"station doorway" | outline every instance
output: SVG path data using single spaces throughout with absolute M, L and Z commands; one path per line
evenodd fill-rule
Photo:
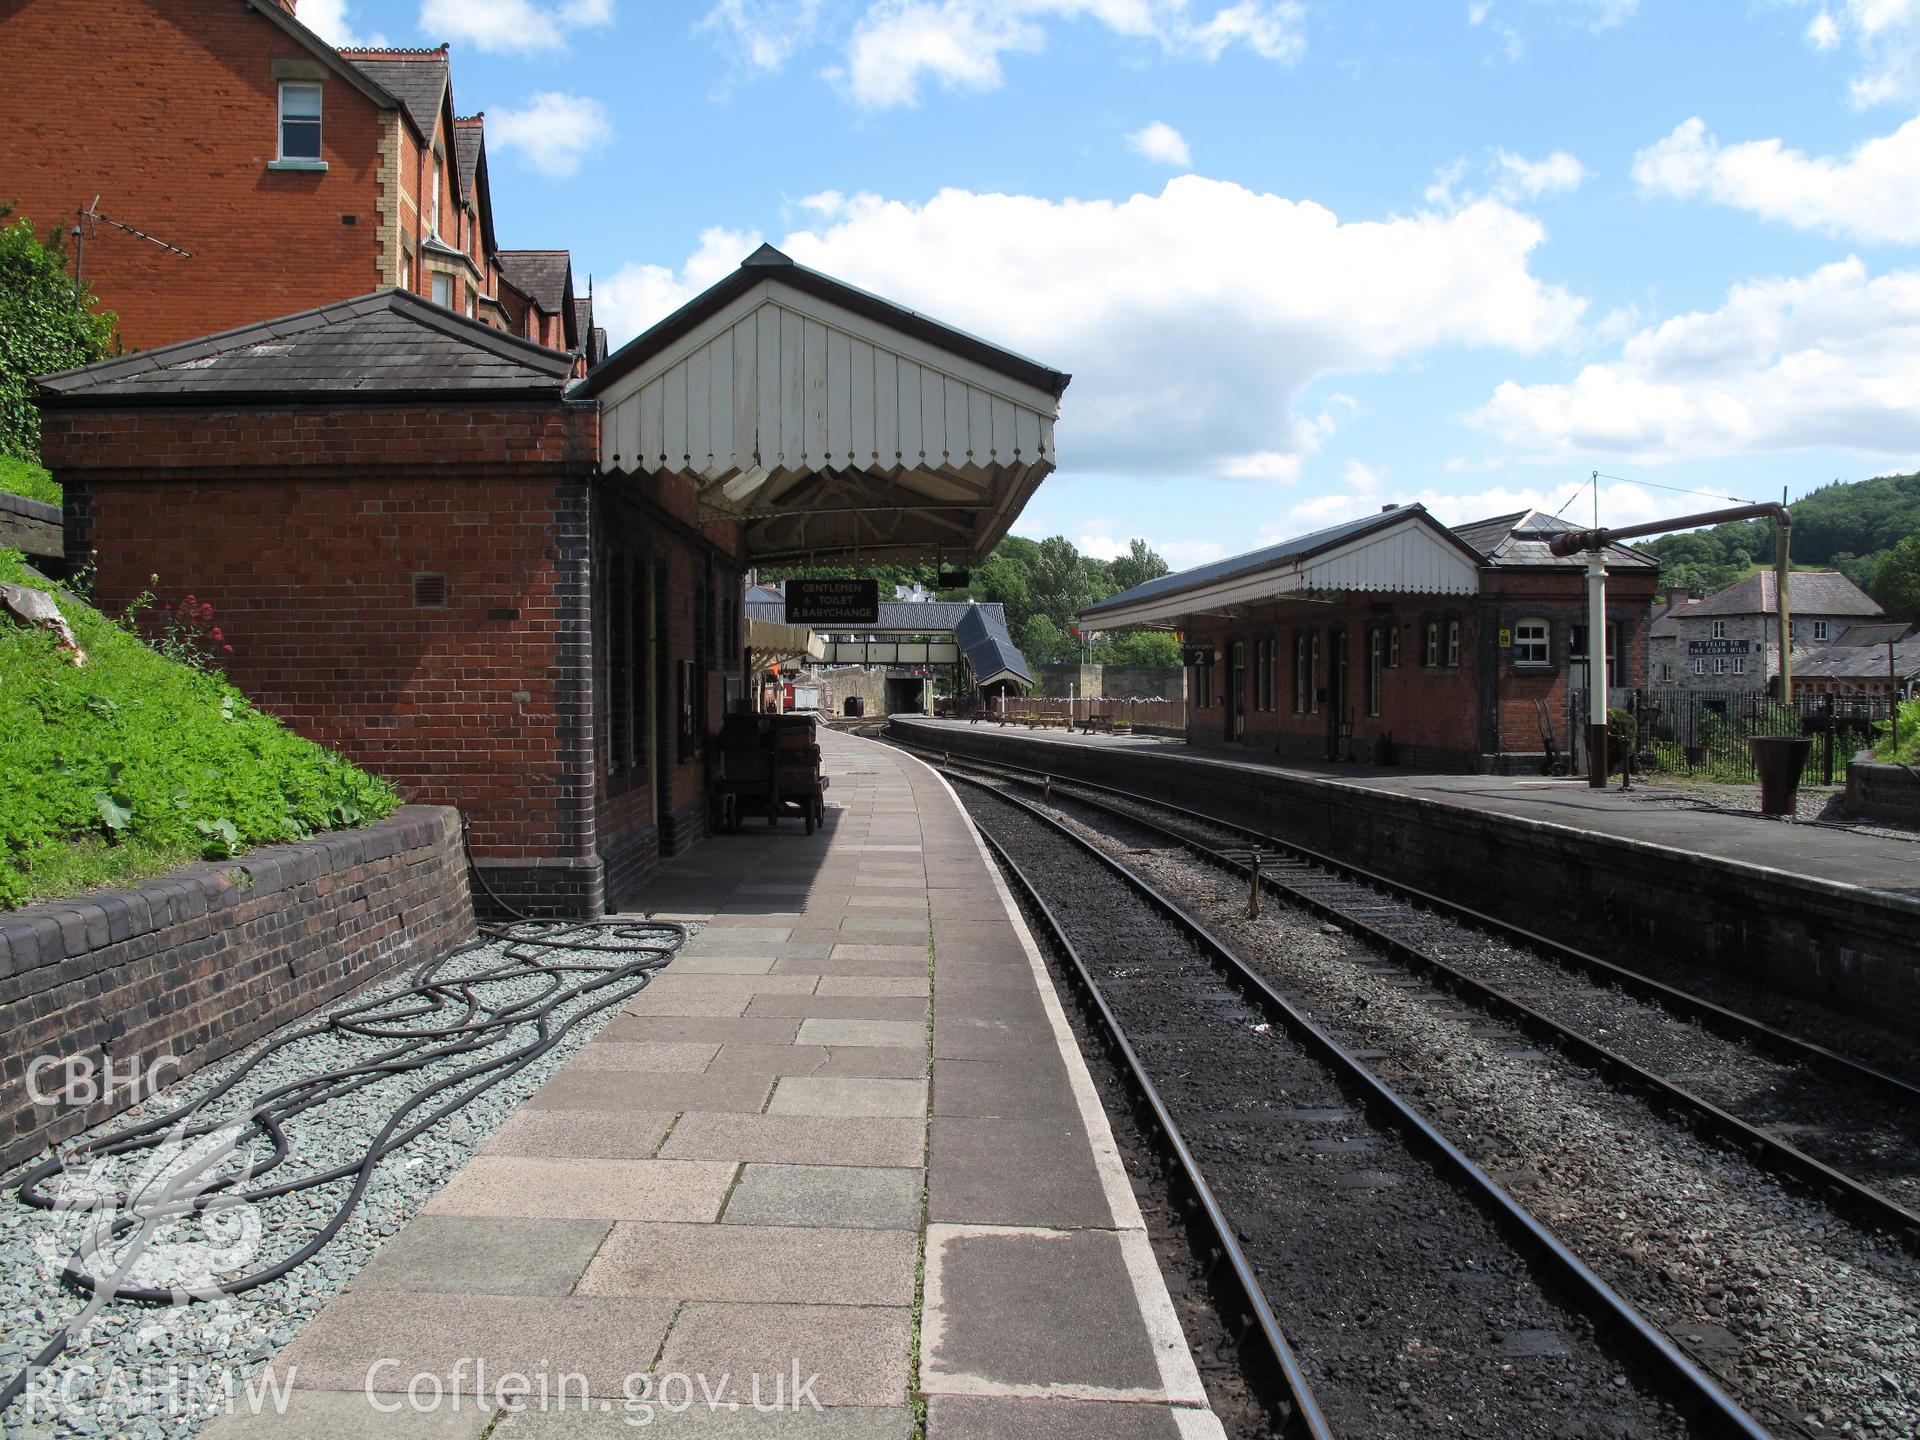
M 921 713 L 925 710 L 926 679 L 918 677 L 889 677 L 885 681 L 886 710 L 888 714 L 909 713 Z

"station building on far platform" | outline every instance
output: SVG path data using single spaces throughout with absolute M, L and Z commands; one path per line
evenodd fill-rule
M 1582 719 L 1573 710 L 1588 684 L 1585 556 L 1555 557 L 1546 542 L 1568 523 L 1530 510 L 1449 528 L 1414 503 L 1141 584 L 1080 612 L 1082 630 L 1161 629 L 1179 632 L 1187 669 L 1187 739 L 1291 756 L 1512 773 L 1540 768 L 1550 743 L 1563 756 Z M 1608 683 L 1611 692 L 1645 685 L 1647 632 L 1659 571 L 1657 559 L 1617 544 L 1606 551 Z

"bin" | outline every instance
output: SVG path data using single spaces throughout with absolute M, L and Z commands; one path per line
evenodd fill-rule
M 848 717 L 864 717 L 864 698 L 860 696 L 849 696 L 844 699 L 843 706 L 843 714 Z
M 1812 745 L 1811 738 L 1786 736 L 1755 736 L 1748 739 L 1761 787 L 1761 814 L 1790 817 L 1795 814 L 1798 785 Z

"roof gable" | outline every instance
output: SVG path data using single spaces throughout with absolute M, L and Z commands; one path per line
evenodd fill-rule
M 1790 580 L 1789 605 L 1794 615 L 1878 617 L 1883 613 L 1880 606 L 1842 574 L 1832 571 L 1792 571 Z M 1693 605 L 1685 613 L 1687 618 L 1778 613 L 1777 576 L 1772 569 L 1754 572 Z
M 399 101 L 416 132 L 429 144 L 439 129 L 440 113 L 451 83 L 447 45 L 430 50 L 410 50 L 349 47 L 337 52 L 353 67 Z
M 364 400 L 467 393 L 495 397 L 540 395 L 559 398 L 571 372 L 571 358 L 469 320 L 402 290 L 389 290 L 183 343 L 39 377 L 41 402 L 58 405 L 163 403 L 173 405 L 284 401 L 309 396 Z
M 772 246 L 765 243 L 728 276 L 613 353 L 585 383 L 585 394 L 599 393 L 704 324 L 760 284 L 797 290 L 1047 393 L 1057 400 L 1072 377 L 950 326 L 797 263 Z
M 1081 617 L 1095 624 L 1156 624 L 1204 606 L 1246 602 L 1309 589 L 1402 590 L 1435 593 L 1476 593 L 1483 557 L 1416 503 L 1362 517 L 1237 556 L 1150 580 L 1086 608 Z
M 403 110 L 400 99 L 347 59 L 333 46 L 272 0 L 246 5 L 246 10 L 274 25 L 299 43 L 336 74 L 382 109 Z
M 1453 526 L 1455 533 L 1498 568 L 1585 569 L 1585 551 L 1566 556 L 1555 555 L 1550 548 L 1551 538 L 1572 528 L 1567 521 L 1534 509 Z M 1609 570 L 1658 569 L 1660 563 L 1654 556 L 1624 544 L 1614 543 L 1603 552 Z

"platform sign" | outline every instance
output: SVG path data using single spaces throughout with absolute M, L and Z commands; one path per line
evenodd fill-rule
M 1687 653 L 1691 656 L 1745 656 L 1751 653 L 1751 639 L 1721 639 L 1689 640 Z
M 874 579 L 827 579 L 795 578 L 785 582 L 785 618 L 787 624 L 816 626 L 851 625 L 873 625 L 878 621 L 878 581 Z
M 1182 647 L 1182 663 L 1186 666 L 1211 666 L 1215 660 L 1215 647 L 1209 643 Z

